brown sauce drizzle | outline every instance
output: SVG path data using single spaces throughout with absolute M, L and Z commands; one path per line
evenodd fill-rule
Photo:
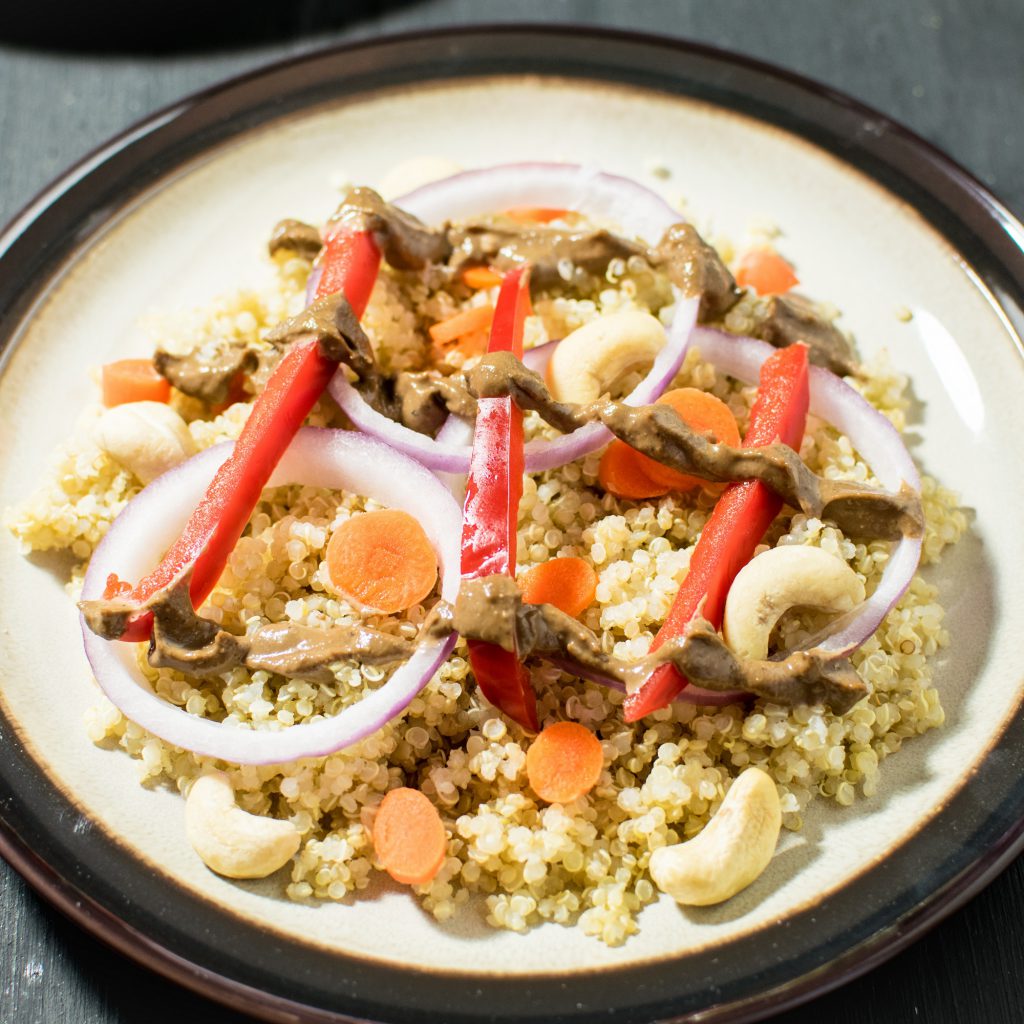
M 476 415 L 476 403 L 459 378 L 445 376 L 437 371 L 401 372 L 394 379 L 385 377 L 380 371 L 370 342 L 344 295 L 337 293 L 317 300 L 298 315 L 279 324 L 268 333 L 267 340 L 275 344 L 282 344 L 299 335 L 317 335 L 326 354 L 331 358 L 350 367 L 356 375 L 356 386 L 366 401 L 381 413 L 419 432 L 433 436 L 449 413 L 471 418 Z
M 349 223 L 371 231 L 387 262 L 397 270 L 421 270 L 432 264 L 445 264 L 454 276 L 467 266 L 488 265 L 504 271 L 529 261 L 534 288 L 544 289 L 567 284 L 562 268 L 568 264 L 593 278 L 603 276 L 612 260 L 639 257 L 662 272 L 687 296 L 701 295 L 699 319 L 704 322 L 720 320 L 743 293 L 716 250 L 704 240 L 691 224 L 681 222 L 669 227 L 653 248 L 602 229 L 576 230 L 515 222 L 499 216 L 433 229 L 383 199 L 371 189 L 360 187 L 349 191 L 332 220 L 336 223 Z M 857 372 L 857 363 L 846 336 L 818 313 L 807 299 L 797 295 L 770 298 L 753 333 L 778 348 L 801 341 L 810 348 L 811 361 L 841 375 Z M 272 253 L 289 246 L 305 255 L 315 255 L 322 248 L 318 230 L 295 220 L 285 220 L 276 226 L 269 245 Z
M 669 407 L 632 407 L 605 398 L 581 407 L 553 401 L 541 378 L 506 353 L 487 356 L 465 376 L 433 373 L 401 374 L 393 382 L 381 376 L 370 342 L 343 295 L 325 297 L 271 331 L 267 339 L 279 345 L 300 334 L 315 334 L 329 356 L 353 369 L 364 397 L 383 412 L 427 434 L 437 429 L 446 411 L 472 417 L 477 397 L 509 396 L 564 432 L 597 421 L 630 445 L 674 468 L 714 481 L 760 479 L 790 504 L 812 515 L 834 520 L 850 536 L 898 537 L 919 534 L 924 527 L 919 498 L 905 484 L 896 495 L 863 485 L 819 478 L 785 445 L 735 449 L 712 442 L 691 430 Z M 847 659 L 818 649 L 789 655 L 782 661 L 752 661 L 737 657 L 705 619 L 696 615 L 683 633 L 637 663 L 628 663 L 604 653 L 596 634 L 552 605 L 526 605 L 514 580 L 504 575 L 463 582 L 454 606 L 439 600 L 420 634 L 438 638 L 457 631 L 468 638 L 495 643 L 521 657 L 544 656 L 581 673 L 615 680 L 629 689 L 641 684 L 658 665 L 672 663 L 693 683 L 716 691 L 743 690 L 783 704 L 825 703 L 842 715 L 867 692 Z M 389 265 L 404 271 L 444 263 L 454 272 L 469 264 L 489 264 L 501 269 L 530 261 L 537 286 L 562 280 L 564 260 L 590 274 L 603 274 L 612 259 L 640 256 L 663 271 L 687 295 L 701 294 L 701 319 L 719 319 L 741 294 L 719 256 L 689 224 L 674 225 L 652 250 L 603 230 L 575 231 L 538 226 L 483 222 L 435 231 L 382 200 L 374 191 L 360 188 L 350 191 L 334 219 L 371 231 Z M 79 602 L 88 627 L 107 640 L 120 637 L 130 615 L 149 610 L 154 616 L 149 663 L 204 677 L 239 666 L 328 683 L 334 678 L 329 666 L 352 657 L 368 664 L 388 664 L 407 659 L 415 648 L 408 641 L 360 625 L 320 629 L 288 623 L 267 624 L 246 637 L 232 634 L 194 612 L 189 594 L 190 572 L 142 605 L 118 599 Z M 845 338 L 801 300 L 790 297 L 772 301 L 758 333 L 773 344 L 806 343 L 829 368 L 848 373 L 854 367 Z M 192 389 L 168 379 L 187 394 L 218 395 L 242 365 L 203 363 L 159 353 L 166 370 Z M 322 247 L 319 231 L 298 221 L 284 221 L 275 228 L 270 252 L 286 248 L 314 257 Z
M 596 421 L 638 451 L 670 467 L 713 482 L 761 481 L 791 506 L 817 518 L 833 520 L 848 537 L 895 540 L 905 536 L 919 536 L 924 526 L 920 497 L 905 483 L 896 494 L 866 484 L 823 478 L 813 473 L 794 450 L 781 443 L 753 448 L 736 448 L 712 441 L 689 427 L 670 407 L 657 404 L 635 407 L 607 398 L 583 405 L 556 402 L 541 378 L 509 353 L 488 353 L 464 375 L 444 377 L 436 373 L 400 374 L 393 382 L 381 376 L 370 343 L 343 296 L 334 295 L 316 301 L 302 313 L 275 328 L 268 337 L 277 342 L 296 334 L 315 333 L 334 358 L 349 365 L 358 377 L 358 388 L 369 403 L 386 415 L 424 433 L 435 433 L 447 412 L 473 417 L 476 397 L 512 397 L 521 409 L 535 411 L 547 422 L 565 434 Z
M 153 361 L 155 369 L 173 386 L 185 394 L 211 404 L 220 404 L 228 399 L 231 386 L 239 374 L 250 374 L 256 370 L 260 360 L 254 351 L 237 342 L 225 342 L 216 346 L 215 352 L 207 353 L 203 346 L 185 355 L 173 355 L 161 349 L 156 350 Z
M 357 187 L 350 190 L 332 219 L 332 223 L 341 223 L 371 232 L 385 260 L 396 270 L 420 270 L 429 265 L 445 263 L 451 253 L 452 247 L 444 230 L 432 230 L 412 215 L 384 201 L 378 193 L 366 187 Z
M 422 626 L 420 638 L 440 639 L 456 631 L 466 638 L 494 643 L 524 659 L 540 656 L 581 674 L 613 680 L 630 690 L 642 684 L 659 665 L 672 663 L 693 683 L 718 692 L 742 690 L 782 704 L 827 703 L 835 714 L 843 714 L 868 692 L 847 659 L 818 650 L 792 654 L 780 662 L 739 659 L 702 617 L 692 619 L 683 636 L 670 641 L 642 660 L 630 663 L 604 653 L 599 638 L 579 621 L 551 605 L 526 604 L 515 581 L 504 574 L 463 581 L 454 605 L 439 600 Z M 367 664 L 384 665 L 406 660 L 415 650 L 411 642 L 364 626 L 336 626 L 323 629 L 288 623 L 269 624 L 244 637 L 232 634 L 194 612 L 189 594 L 190 572 L 140 606 L 120 600 L 81 601 L 79 606 L 91 630 L 108 639 L 116 638 L 129 614 L 148 609 L 155 617 L 148 658 L 152 666 L 172 668 L 190 676 L 213 676 L 238 666 L 327 683 L 335 679 L 330 666 L 352 658 Z
M 189 593 L 191 570 L 141 604 L 117 600 L 95 600 L 78 602 L 89 629 L 106 639 L 115 640 L 121 634 L 128 616 L 139 611 L 152 611 L 153 623 L 148 659 L 152 667 L 174 669 L 190 676 L 213 676 L 239 666 L 322 683 L 334 682 L 331 666 L 347 659 L 358 659 L 362 664 L 383 665 L 404 661 L 413 654 L 414 646 L 410 641 L 361 625 L 320 628 L 291 623 L 268 623 L 247 636 L 234 635 L 194 611 Z
M 841 376 L 857 374 L 858 366 L 846 337 L 830 322 L 819 314 L 811 301 L 800 295 L 791 293 L 784 296 L 774 296 L 767 301 L 764 314 L 754 331 L 757 336 L 777 348 L 783 348 L 796 343 L 808 345 L 810 362 L 824 367 Z
M 735 448 L 709 440 L 689 427 L 669 406 L 655 405 L 634 407 L 606 398 L 582 406 L 553 401 L 542 378 L 506 352 L 488 354 L 465 375 L 469 389 L 477 398 L 511 396 L 520 408 L 535 411 L 548 423 L 566 433 L 592 422 L 599 422 L 632 447 L 670 467 L 712 481 L 723 482 L 756 479 L 766 484 L 789 504 L 808 515 L 831 519 L 849 536 L 888 539 L 919 535 L 923 529 L 923 514 L 918 496 L 905 483 L 896 494 L 863 484 L 819 477 L 806 467 L 796 451 L 781 443 L 755 448 Z
M 610 262 L 617 258 L 626 260 L 633 256 L 647 256 L 647 250 L 642 246 L 602 229 L 579 231 L 541 226 L 487 220 L 448 228 L 447 237 L 453 249 L 448 265 L 457 272 L 467 266 L 488 265 L 504 272 L 528 262 L 531 267 L 531 284 L 539 290 L 566 284 L 561 268 L 570 265 L 595 278 L 604 275 Z
M 393 393 L 398 405 L 398 419 L 406 426 L 421 433 L 434 436 L 450 413 L 468 419 L 475 419 L 478 404 L 468 391 L 461 375 L 444 376 L 434 371 L 418 372 L 401 372 L 394 378 Z
M 454 606 L 439 602 L 423 627 L 428 635 L 439 636 L 454 630 L 467 638 L 488 641 L 524 658 L 557 656 L 559 662 L 584 675 L 596 675 L 615 680 L 631 691 L 642 684 L 659 665 L 671 663 L 694 684 L 719 692 L 742 690 L 785 705 L 825 702 L 840 716 L 868 692 L 847 659 L 821 650 L 794 653 L 781 662 L 747 660 L 735 655 L 706 620 L 698 616 L 691 620 L 683 636 L 671 640 L 638 662 L 626 662 L 604 652 L 597 636 L 577 620 L 551 605 L 526 604 L 513 578 L 499 575 L 463 581 Z
M 687 223 L 680 223 L 670 227 L 655 248 L 648 251 L 647 256 L 652 265 L 663 269 L 671 282 L 687 296 L 701 295 L 698 318 L 703 322 L 719 319 L 738 301 L 741 291 L 716 250 L 703 239 L 693 226 Z
M 288 250 L 312 260 L 319 254 L 323 244 L 319 229 L 296 219 L 285 219 L 275 225 L 268 244 L 269 255 L 274 256 L 279 250 Z
M 301 335 L 316 335 L 322 348 L 327 357 L 350 366 L 362 382 L 372 382 L 376 388 L 381 376 L 370 341 L 344 294 L 339 292 L 317 299 L 300 313 L 281 322 L 268 332 L 265 340 L 276 345 L 282 345 Z

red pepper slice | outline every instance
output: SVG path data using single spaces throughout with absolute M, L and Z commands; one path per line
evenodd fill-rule
M 465 580 L 495 574 L 514 575 L 516 559 L 518 506 L 522 495 L 524 464 L 522 413 L 510 398 L 479 398 L 464 510 L 461 570 Z M 538 728 L 536 701 L 529 675 L 516 654 L 482 641 L 468 641 L 470 662 L 479 687 L 487 699 L 523 727 L 535 732 Z M 507 351 L 522 358 L 524 325 L 529 307 L 528 267 L 521 267 L 507 273 L 502 281 L 491 329 L 487 352 Z
M 737 573 L 749 560 L 782 506 L 782 499 L 761 482 L 752 480 L 731 484 L 725 489 L 694 548 L 690 567 L 666 619 L 651 644 L 652 652 L 671 638 L 680 637 L 704 598 L 703 616 L 716 628 L 720 629 L 727 593 Z M 762 366 L 757 396 L 753 406 L 744 446 L 762 446 L 779 440 L 798 450 L 804 431 L 809 398 L 807 347 L 797 344 L 771 355 Z M 635 721 L 668 704 L 688 683 L 673 665 L 662 665 L 651 674 L 642 687 L 627 697 L 623 705 L 625 721 Z
M 194 606 L 198 607 L 213 589 L 275 466 L 337 369 L 337 362 L 325 356 L 316 337 L 297 340 L 278 364 L 257 401 L 230 457 L 219 469 L 205 495 L 178 538 L 155 569 L 132 589 L 128 599 L 142 602 L 174 581 L 188 566 L 194 566 L 190 592 Z M 317 298 L 343 290 L 356 315 L 362 317 L 379 270 L 380 252 L 371 234 L 343 224 L 327 239 L 322 255 L 323 269 L 317 290 Z M 147 612 L 131 618 L 120 640 L 141 642 L 150 636 L 153 615 Z M 104 596 L 124 596 L 124 583 L 111 576 Z

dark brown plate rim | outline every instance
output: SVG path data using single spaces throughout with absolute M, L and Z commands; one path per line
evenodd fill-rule
M 70 836 L 62 825 L 78 813 L 29 758 L 10 723 L 0 716 L 0 852 L 48 901 L 122 953 L 193 990 L 269 1020 L 419 1022 L 648 1020 L 753 1021 L 828 990 L 890 957 L 985 886 L 1024 846 L 1024 719 L 1017 713 L 970 780 L 922 830 L 869 874 L 884 875 L 883 894 L 842 889 L 815 908 L 818 918 L 842 922 L 825 937 L 806 911 L 780 924 L 772 936 L 789 953 L 762 960 L 759 936 L 688 958 L 685 972 L 663 963 L 588 973 L 585 987 L 543 977 L 525 982 L 483 975 L 469 987 L 439 973 L 385 969 L 341 955 L 331 956 L 246 931 L 246 961 L 230 953 L 238 921 L 179 891 L 171 908 L 164 892 L 126 852 L 100 833 Z M 329 48 L 268 66 L 202 92 L 149 117 L 85 158 L 32 201 L 0 236 L 0 338 L 6 350 L 28 308 L 69 258 L 129 202 L 175 165 L 236 134 L 323 101 L 417 81 L 510 73 L 534 73 L 624 83 L 700 99 L 787 129 L 837 155 L 909 203 L 958 249 L 986 285 L 1019 337 L 1024 326 L 1024 228 L 975 178 L 925 141 L 870 108 L 805 78 L 714 48 L 660 37 L 570 26 L 506 25 L 417 32 Z M 921 847 L 927 840 L 930 850 L 922 872 Z

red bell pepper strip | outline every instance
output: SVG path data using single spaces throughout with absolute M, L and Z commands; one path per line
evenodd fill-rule
M 108 581 L 105 597 L 122 597 L 141 603 L 172 582 L 191 565 L 193 569 L 190 592 L 194 606 L 198 607 L 213 589 L 275 466 L 337 369 L 337 362 L 325 355 L 315 336 L 297 340 L 278 364 L 257 401 L 229 459 L 222 465 L 184 529 L 157 567 L 131 590 L 113 575 Z M 323 268 L 317 290 L 317 298 L 343 290 L 356 315 L 362 317 L 379 270 L 380 252 L 371 234 L 342 224 L 327 240 L 321 257 Z M 150 636 L 153 614 L 144 612 L 131 618 L 120 640 L 141 642 Z
M 737 573 L 747 563 L 782 506 L 782 499 L 760 481 L 750 480 L 731 484 L 724 490 L 693 551 L 689 569 L 667 617 L 650 646 L 653 652 L 669 639 L 679 637 L 704 600 L 702 614 L 717 630 L 721 625 L 727 593 Z M 744 446 L 761 446 L 780 440 L 798 451 L 803 436 L 809 399 L 807 347 L 797 343 L 768 357 L 761 369 L 758 394 L 751 410 Z M 635 721 L 668 704 L 688 683 L 672 664 L 659 666 L 638 690 L 627 697 L 623 705 L 625 721 Z
M 524 462 L 522 413 L 510 398 L 479 398 L 464 510 L 461 570 L 465 580 L 495 574 L 515 575 L 518 509 L 522 493 Z M 537 732 L 536 700 L 528 673 L 516 654 L 493 644 L 472 640 L 468 642 L 470 662 L 479 687 L 487 699 L 523 727 Z M 522 358 L 524 324 L 529 306 L 528 266 L 505 273 L 500 289 L 488 344 L 488 352 L 506 351 Z

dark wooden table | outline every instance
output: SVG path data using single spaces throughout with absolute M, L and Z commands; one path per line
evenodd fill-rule
M 386 32 L 477 21 L 578 22 L 680 36 L 753 55 L 825 82 L 885 112 L 940 146 L 984 181 L 1019 216 L 1024 214 L 1024 139 L 1020 110 L 1024 95 L 1024 3 L 1020 0 L 662 0 L 507 0 L 503 3 L 462 0 L 292 0 L 288 3 L 183 0 L 157 5 L 121 0 L 80 4 L 39 1 L 0 11 L 0 222 L 5 222 L 40 188 L 88 150 L 149 112 L 220 79 L 328 42 L 369 38 Z M 985 891 L 907 950 L 858 980 L 774 1019 L 791 1024 L 823 1020 L 840 1024 L 1009 1024 L 1024 1020 L 1024 859 L 1017 861 Z M 205 1024 L 242 1024 L 249 1019 L 170 985 L 103 947 L 42 903 L 7 865 L 0 861 L 0 1024 Z

